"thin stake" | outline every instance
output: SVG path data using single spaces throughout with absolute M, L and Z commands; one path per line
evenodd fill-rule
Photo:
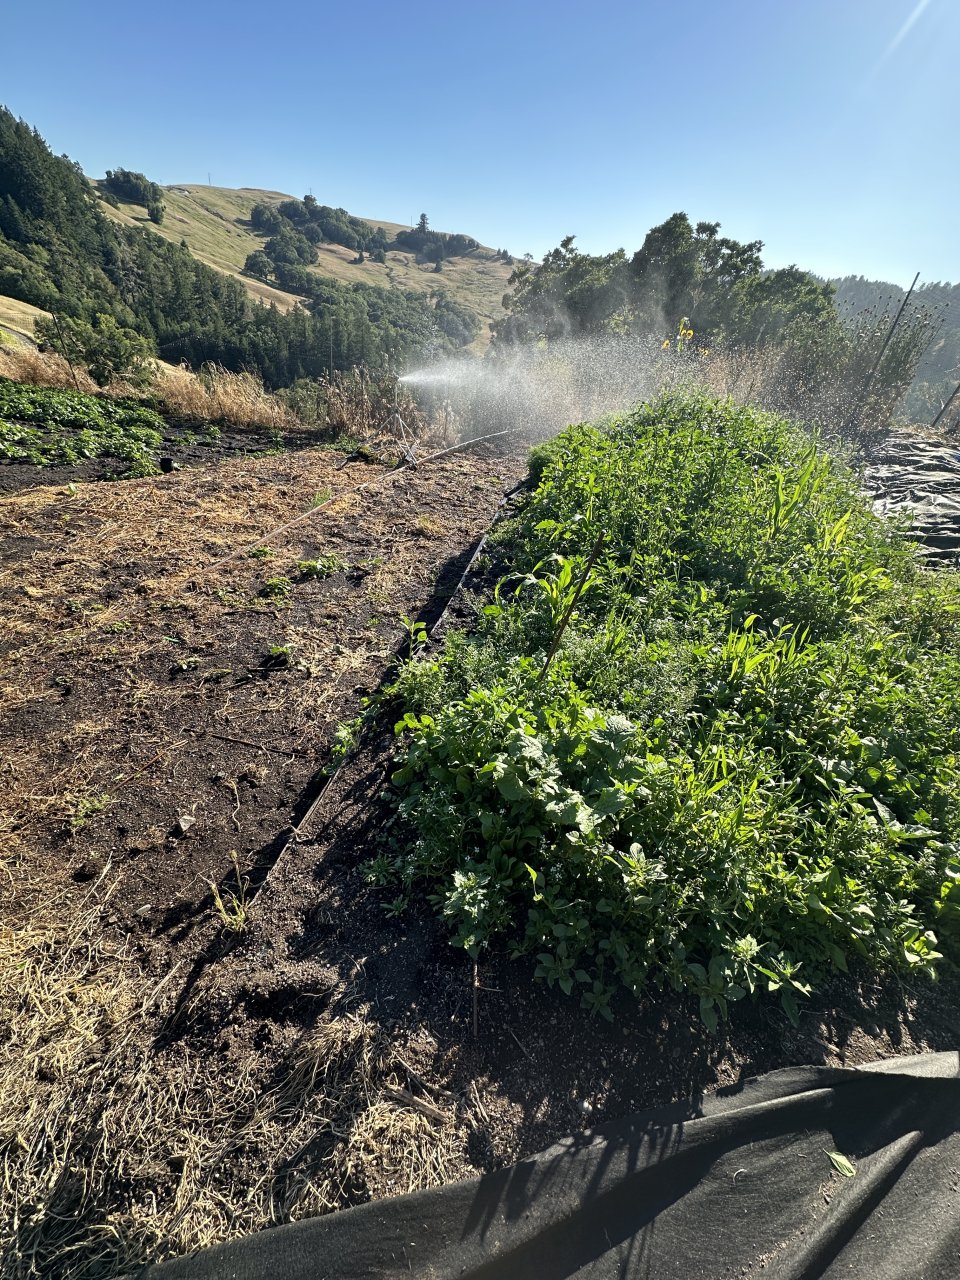
M 474 959 L 472 973 L 472 1003 L 473 1025 L 473 1038 L 478 1039 L 478 993 L 479 989 L 478 980 L 478 963 Z
M 903 299 L 874 363 L 860 393 L 860 402 L 847 424 L 847 430 L 857 425 L 866 403 L 866 399 L 873 381 L 919 279 L 920 274 L 918 270 L 907 293 Z
M 55 312 L 51 314 L 60 342 L 62 353 L 70 368 L 77 391 L 81 391 L 76 371 L 72 362 L 67 352 L 59 318 Z
M 930 430 L 935 429 L 960 393 L 960 384 L 959 382 L 953 393 L 945 403 L 930 425 Z
M 603 545 L 605 535 L 601 532 L 592 550 L 573 596 L 562 617 L 554 638 L 539 675 L 539 679 L 543 680 L 558 649 L 566 628 L 571 618 L 575 607 L 587 583 L 590 573 Z

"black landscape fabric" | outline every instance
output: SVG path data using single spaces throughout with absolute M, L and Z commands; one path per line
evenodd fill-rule
M 270 1230 L 136 1273 L 157 1280 L 358 1280 L 369 1277 L 497 1280 L 558 1280 L 562 1277 L 688 1279 L 695 1277 L 857 1277 L 933 1280 L 960 1275 L 960 1054 L 952 1052 L 883 1061 L 865 1069 L 805 1067 L 776 1071 L 693 1107 L 663 1107 L 572 1138 L 516 1165 L 480 1178 Z

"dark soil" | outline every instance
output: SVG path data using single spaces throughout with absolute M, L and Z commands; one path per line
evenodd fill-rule
M 294 1046 L 325 1020 L 362 1008 L 391 1041 L 409 1096 L 453 1116 L 456 1136 L 446 1176 L 464 1176 L 518 1159 L 571 1131 L 663 1102 L 692 1106 L 700 1094 L 770 1069 L 798 1063 L 848 1064 L 956 1045 L 960 1031 L 956 981 L 948 973 L 940 985 L 840 980 L 805 1007 L 795 1028 L 774 1003 L 740 1006 L 717 1035 L 707 1034 L 692 1002 L 666 992 L 617 1002 L 612 1023 L 585 1015 L 573 1000 L 533 980 L 531 964 L 492 954 L 475 973 L 466 955 L 453 949 L 426 904 L 396 920 L 363 875 L 364 865 L 395 832 L 390 782 L 394 738 L 387 708 L 328 782 L 336 726 L 355 717 L 365 696 L 381 688 L 406 635 L 400 614 L 432 624 L 439 618 L 507 490 L 524 474 L 521 459 L 454 455 L 396 477 L 329 453 L 306 451 L 119 484 L 24 492 L 0 501 L 0 542 L 8 571 L 0 583 L 2 690 L 0 745 L 6 764 L 6 830 L 15 834 L 19 869 L 4 912 L 7 924 L 28 919 L 53 900 L 66 913 L 96 884 L 112 885 L 103 922 L 155 981 L 175 971 L 176 1008 L 154 1031 L 158 1072 L 188 1050 L 217 1062 L 225 1075 L 241 1060 L 267 1091 L 285 1071 Z M 247 925 L 239 934 L 224 929 L 211 889 L 244 897 Z M 335 554 L 344 566 L 322 580 L 301 577 L 297 561 Z M 270 533 L 329 490 L 345 496 L 282 534 Z M 396 1193 L 398 1186 L 368 1178 L 353 1199 Z M 150 1194 L 174 1197 L 178 1174 L 160 1171 Z M 271 555 L 222 557 L 260 540 Z M 271 596 L 271 577 L 289 577 L 291 586 Z M 460 596 L 452 620 L 471 616 Z
M 0 502 L 0 549 L 9 570 L 0 586 L 0 610 L 12 621 L 0 640 L 0 658 L 10 683 L 0 716 L 0 746 L 12 763 L 13 792 L 27 796 L 15 826 L 29 837 L 32 879 L 43 866 L 42 893 L 67 881 L 84 887 L 105 873 L 115 880 L 109 923 L 134 933 L 145 953 L 190 955 L 188 940 L 213 907 L 210 882 L 231 881 L 233 850 L 243 875 L 261 879 L 290 828 L 298 822 L 320 783 L 338 725 L 355 717 L 407 635 L 400 616 L 435 620 L 455 586 L 506 487 L 520 475 L 517 461 L 456 456 L 396 477 L 329 451 L 246 460 L 196 472 L 61 491 L 35 491 Z M 201 565 L 218 559 L 189 521 L 208 500 L 214 519 L 236 521 L 236 507 L 250 502 L 235 557 L 205 579 Z M 335 491 L 348 496 L 273 539 L 263 559 L 243 554 L 245 544 Z M 296 564 L 322 555 L 335 557 L 339 567 L 322 579 L 305 577 Z M 43 816 L 30 811 L 29 797 L 61 793 Z M 197 580 L 182 582 L 193 558 L 202 560 Z M 389 483 L 355 494 L 348 491 L 381 477 Z M 268 494 L 281 519 L 266 514 Z

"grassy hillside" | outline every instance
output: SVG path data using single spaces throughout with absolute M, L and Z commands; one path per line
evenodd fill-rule
M 36 320 L 47 313 L 38 308 L 20 300 L 0 295 L 0 344 L 4 341 L 4 335 L 15 338 L 24 337 L 32 337 Z
M 184 238 L 195 256 L 209 265 L 241 280 L 252 297 L 289 309 L 298 301 L 297 297 L 241 273 L 248 254 L 262 247 L 263 239 L 250 228 L 249 215 L 255 203 L 277 203 L 290 197 L 275 191 L 246 188 L 234 189 L 193 185 L 176 185 L 164 188 L 165 218 L 160 227 L 150 223 L 142 206 L 123 203 L 116 209 L 104 203 L 104 212 L 127 225 L 142 224 L 177 243 Z M 431 264 L 419 264 L 412 253 L 389 251 L 383 265 L 369 260 L 355 265 L 355 252 L 340 245 L 326 242 L 319 246 L 319 260 L 312 270 L 320 276 L 347 282 L 429 291 L 441 287 L 452 298 L 472 308 L 484 324 L 476 345 L 483 347 L 489 342 L 490 323 L 502 314 L 502 299 L 512 267 L 494 258 L 494 250 L 482 246 L 472 254 L 446 260 L 442 273 L 435 273 Z M 364 216 L 371 225 L 383 227 L 391 236 L 403 227 L 398 224 Z

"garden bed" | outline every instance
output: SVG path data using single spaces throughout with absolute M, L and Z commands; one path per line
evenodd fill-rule
M 537 975 L 538 955 L 512 957 L 516 936 L 491 934 L 474 962 L 427 900 L 428 880 L 386 886 L 382 861 L 405 857 L 417 832 L 397 816 L 394 778 L 407 746 L 392 730 L 419 678 L 442 652 L 465 652 L 451 632 L 471 628 L 518 543 L 509 525 L 475 566 L 427 651 L 375 715 L 364 715 L 363 699 L 395 679 L 395 653 L 440 615 L 525 459 L 454 455 L 399 473 L 311 450 L 130 481 L 28 489 L 0 501 L 6 571 L 1 582 L 5 864 L 8 870 L 0 964 L 6 1004 L 3 1133 L 11 1175 L 3 1210 L 5 1275 L 115 1277 L 141 1263 L 280 1222 L 462 1177 L 511 1162 L 569 1132 L 661 1102 L 682 1102 L 776 1066 L 807 1062 L 840 1065 L 955 1045 L 959 1031 L 952 971 L 936 987 L 915 971 L 877 976 L 854 959 L 847 974 L 824 975 L 790 1018 L 776 999 L 734 1002 L 714 1032 L 705 1025 L 697 991 L 614 990 L 603 1019 Z M 502 649 L 498 679 L 514 680 L 521 663 Z M 579 622 L 557 652 L 568 665 Z M 486 614 L 476 644 L 503 621 Z

